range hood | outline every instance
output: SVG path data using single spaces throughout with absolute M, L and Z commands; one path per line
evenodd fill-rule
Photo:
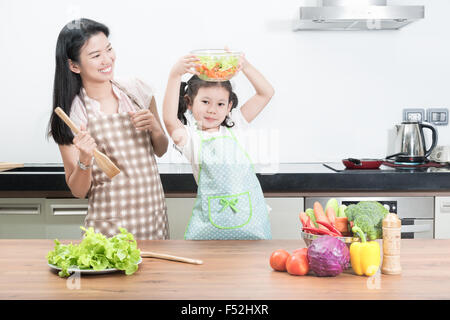
M 299 20 L 295 21 L 294 31 L 309 30 L 336 30 L 340 31 L 357 30 L 397 30 L 417 20 L 424 18 L 424 6 L 388 5 L 386 0 L 322 0 L 322 5 L 300 7 L 300 13 Z

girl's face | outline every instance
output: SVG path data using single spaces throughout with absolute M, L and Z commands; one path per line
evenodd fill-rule
M 198 92 L 192 104 L 188 105 L 188 107 L 192 112 L 195 119 L 204 131 L 217 131 L 224 120 L 230 111 L 232 106 L 232 102 L 229 102 L 229 93 L 225 88 L 217 86 L 211 87 L 203 87 L 199 88 Z
M 88 41 L 82 46 L 80 53 L 80 63 L 76 63 L 70 60 L 69 61 L 69 66 L 72 72 L 79 73 L 83 81 L 98 82 L 105 82 L 113 79 L 114 64 L 116 56 L 112 47 L 105 34 L 101 32 L 90 37 Z

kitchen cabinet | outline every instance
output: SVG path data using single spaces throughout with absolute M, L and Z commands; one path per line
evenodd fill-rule
M 298 215 L 303 208 L 303 198 L 297 197 L 288 198 L 280 197 L 266 197 L 266 202 L 269 207 L 269 214 L 272 231 L 272 239 L 300 239 L 300 223 L 298 217 Z M 177 240 L 184 239 L 185 230 L 191 216 L 193 207 L 195 202 L 195 198 L 167 198 L 166 200 L 170 231 L 170 239 Z
M 40 198 L 2 199 L 0 197 L 0 238 L 21 239 L 44 238 L 46 228 L 45 199 Z
M 184 233 L 192 213 L 192 210 L 195 202 L 195 198 L 166 198 L 167 210 L 169 225 L 170 239 L 184 239 Z
M 297 215 L 303 210 L 303 198 L 299 197 L 283 198 L 285 197 L 266 197 L 266 202 L 269 208 L 269 215 L 272 231 L 272 239 L 300 239 L 300 223 Z M 170 239 L 175 240 L 179 240 L 184 239 L 185 230 L 191 216 L 193 207 L 195 202 L 195 198 L 167 198 L 166 200 L 170 231 Z
M 301 197 L 266 197 L 266 202 L 269 207 L 269 214 L 272 232 L 272 239 L 276 240 L 289 239 L 300 239 L 301 235 L 300 234 L 301 224 L 299 218 L 299 213 L 304 210 L 304 199 Z
M 47 218 L 46 223 L 46 233 L 45 237 L 49 239 L 81 239 L 82 233 L 80 226 L 84 225 L 84 220 L 86 216 L 88 207 L 88 199 L 46 199 L 45 204 L 45 210 Z
M 7 198 L 5 199 L 0 199 L 0 238 L 9 239 L 52 239 L 56 238 L 61 239 L 81 239 L 82 234 L 79 227 L 84 224 L 84 220 L 87 210 L 87 200 L 81 199 L 56 199 L 34 198 Z
M 84 224 L 84 220 L 87 212 L 88 204 L 88 199 L 54 199 L 36 198 L 32 199 L 18 198 L 0 199 L 0 238 L 20 238 L 27 239 L 31 238 L 50 239 L 81 239 L 82 235 L 79 227 Z M 265 197 L 268 207 L 273 239 L 300 239 L 300 223 L 298 217 L 299 212 L 303 210 L 303 197 Z M 180 240 L 184 239 L 185 229 L 190 219 L 195 201 L 195 197 L 180 198 L 166 198 L 170 235 L 170 239 Z
M 396 213 L 402 221 L 402 238 L 433 238 L 434 234 L 434 197 L 429 196 L 425 197 L 407 197 L 403 196 L 393 197 L 388 197 L 384 196 L 378 197 L 343 197 L 337 195 L 324 197 L 305 197 L 305 208 L 313 208 L 314 202 L 318 201 L 325 208 L 327 202 L 331 197 L 336 198 L 339 204 L 346 204 L 344 205 L 356 204 L 361 201 L 376 201 L 384 205 L 389 211 L 389 212 Z
M 450 239 L 450 197 L 435 197 L 435 239 Z

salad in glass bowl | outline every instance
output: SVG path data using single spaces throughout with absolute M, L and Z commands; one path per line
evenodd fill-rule
M 200 61 L 196 69 L 200 74 L 197 76 L 201 79 L 207 81 L 225 81 L 230 79 L 237 73 L 239 66 L 239 58 L 242 53 L 240 52 L 234 52 L 228 51 L 221 49 L 203 49 L 199 50 L 195 50 L 190 52 L 197 56 Z

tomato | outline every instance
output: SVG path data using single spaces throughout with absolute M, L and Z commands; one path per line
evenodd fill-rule
M 307 255 L 303 253 L 304 251 L 303 249 L 302 252 L 293 253 L 287 260 L 286 263 L 286 268 L 288 273 L 292 275 L 303 275 L 307 274 L 309 270 L 309 266 L 308 262 Z
M 274 270 L 279 271 L 286 271 L 286 261 L 290 255 L 287 251 L 282 249 L 278 249 L 271 254 L 270 259 L 270 265 Z
M 307 248 L 300 248 L 295 250 L 294 250 L 292 254 L 300 254 L 308 256 L 307 255 Z

